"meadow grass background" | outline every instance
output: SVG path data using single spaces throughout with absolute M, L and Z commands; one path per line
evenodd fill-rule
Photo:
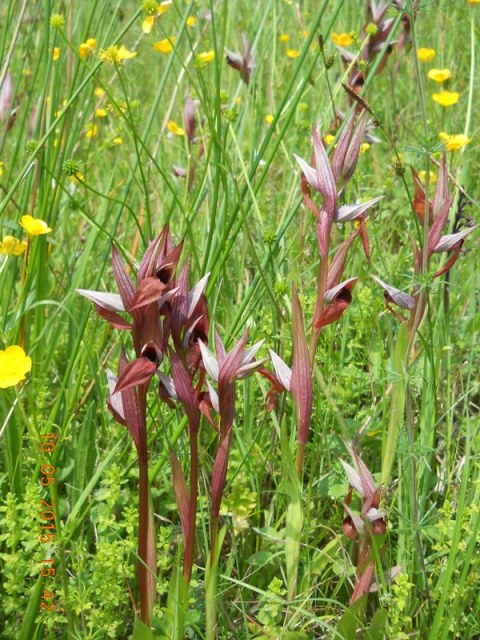
M 9 70 L 15 91 L 11 108 L 0 123 L 0 232 L 21 238 L 20 217 L 27 213 L 47 221 L 53 232 L 30 240 L 29 257 L 0 257 L 0 348 L 22 342 L 34 365 L 25 386 L 0 390 L 0 500 L 0 638 L 130 638 L 136 589 L 137 472 L 134 449 L 126 429 L 113 421 L 106 408 L 106 366 L 115 369 L 121 342 L 130 350 L 128 339 L 107 327 L 75 288 L 116 291 L 110 261 L 113 240 L 133 270 L 149 242 L 167 223 L 175 240 L 183 239 L 194 279 L 211 272 L 207 291 L 213 323 L 229 345 L 249 325 L 250 344 L 260 339 L 291 361 L 291 283 L 298 288 L 306 319 L 312 317 L 318 259 L 313 215 L 302 205 L 299 170 L 292 153 L 310 160 L 312 125 L 331 133 L 333 107 L 348 112 L 350 102 L 340 83 L 345 73 L 330 33 L 360 31 L 365 19 L 363 1 L 174 2 L 148 35 L 142 33 L 142 5 L 133 1 L 29 2 L 5 0 L 0 7 L 0 80 Z M 239 385 L 234 439 L 223 510 L 227 531 L 221 558 L 219 622 L 220 638 L 342 638 L 338 624 L 348 607 L 354 580 L 354 544 L 342 535 L 343 506 L 349 485 L 338 458 L 348 459 L 341 437 L 358 443 L 362 457 L 374 474 L 380 473 L 382 445 L 390 414 L 393 351 L 400 323 L 384 310 L 383 292 L 369 276 L 373 273 L 404 291 L 413 285 L 412 254 L 407 232 L 418 232 L 392 144 L 378 126 L 374 132 L 381 140 L 362 155 L 347 195 L 348 202 L 385 195 L 368 225 L 373 257 L 369 266 L 358 244 L 349 260 L 346 276 L 359 275 L 353 303 L 340 322 L 323 330 L 316 362 L 313 418 L 306 458 L 300 581 L 296 601 L 287 601 L 285 582 L 285 512 L 288 498 L 282 488 L 281 421 L 295 441 L 292 402 L 283 398 L 276 412 L 266 413 L 267 382 L 258 376 Z M 444 279 L 428 282 L 429 309 L 415 344 L 415 360 L 408 372 L 414 442 L 408 441 L 406 421 L 402 421 L 392 481 L 385 489 L 388 530 L 383 551 L 378 553 L 378 592 L 369 596 L 367 619 L 385 615 L 387 628 L 374 638 L 479 638 L 480 522 L 478 328 L 478 234 L 471 235 L 450 275 L 448 310 L 444 303 Z M 449 170 L 471 199 L 464 213 L 478 219 L 478 42 L 480 5 L 439 0 L 422 2 L 414 24 L 416 45 L 436 49 L 434 63 L 417 66 L 414 43 L 390 56 L 385 71 L 369 80 L 366 98 L 406 164 L 405 179 L 413 194 L 409 166 L 437 171 L 428 157 L 440 158 L 439 132 L 466 133 L 473 141 L 459 153 L 448 153 Z M 160 630 L 169 614 L 167 596 L 172 567 L 180 565 L 180 523 L 173 493 L 168 447 L 186 456 L 185 421 L 151 394 L 149 398 L 150 472 L 157 526 L 158 572 L 154 627 Z M 204 638 L 204 570 L 208 544 L 208 495 L 215 433 L 202 423 L 200 488 L 196 554 L 186 633 L 189 638 Z M 56 595 L 57 611 L 39 613 L 38 572 L 47 547 L 39 543 L 41 498 L 56 500 L 56 577 L 48 583 Z M 49 493 L 40 483 L 39 433 L 56 433 L 56 483 Z M 224 47 L 241 52 L 243 31 L 251 43 L 256 65 L 248 87 L 225 61 Z M 428 67 L 451 69 L 450 87 L 460 93 L 459 103 L 445 110 L 430 99 L 439 86 L 425 77 Z M 191 146 L 166 126 L 172 120 L 183 128 L 183 108 L 187 97 L 197 100 L 197 143 Z M 138 53 L 118 69 L 99 60 L 98 51 L 116 43 Z M 191 188 L 172 171 L 172 165 L 196 169 Z M 98 49 L 84 60 L 78 54 L 79 44 L 95 37 Z M 173 52 L 162 55 L 152 43 L 175 35 Z M 324 36 L 326 56 L 336 56 L 327 73 L 318 45 L 318 33 Z M 49 24 L 53 12 L 65 16 L 65 26 L 58 31 Z M 215 51 L 213 61 L 199 65 L 197 53 Z M 401 566 L 395 581 L 388 580 L 390 568 Z M 349 232 L 337 226 L 338 243 Z

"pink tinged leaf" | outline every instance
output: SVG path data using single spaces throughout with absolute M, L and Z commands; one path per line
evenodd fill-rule
M 230 428 L 221 440 L 220 445 L 215 458 L 212 474 L 211 493 L 211 511 L 213 519 L 218 517 L 222 498 L 225 487 L 230 445 L 232 430 Z
M 170 350 L 170 359 L 172 367 L 172 374 L 176 392 L 179 400 L 182 404 L 188 417 L 190 433 L 195 436 L 198 432 L 200 419 L 200 413 L 195 398 L 195 392 L 190 378 L 181 360 L 173 350 Z
M 334 221 L 341 223 L 355 220 L 362 215 L 370 208 L 384 198 L 384 196 L 379 196 L 366 201 L 368 202 L 351 205 L 344 205 L 339 208 L 335 211 L 334 217 Z
M 329 241 L 332 223 L 331 219 L 329 218 L 328 213 L 323 207 L 319 215 L 317 226 L 317 238 L 320 256 L 328 256 Z
M 327 285 L 327 289 L 331 289 L 338 284 L 345 268 L 346 259 L 351 246 L 356 237 L 360 234 L 357 229 L 341 244 L 336 253 L 328 272 Z
M 136 386 L 147 384 L 157 369 L 157 364 L 145 357 L 141 357 L 134 360 L 125 367 L 117 382 L 114 393 L 118 393 L 132 388 Z
M 345 511 L 349 515 L 356 530 L 359 535 L 365 535 L 365 527 L 363 522 L 361 518 L 350 509 L 348 505 L 345 502 L 343 505 Z
M 117 378 L 109 368 L 106 371 L 109 394 L 107 398 L 107 405 L 113 416 L 116 421 L 126 426 L 125 413 L 123 405 L 122 394 L 115 394 L 114 392 L 117 382 Z
M 377 491 L 373 477 L 368 468 L 354 449 L 349 444 L 345 442 L 345 446 L 356 466 L 363 490 L 362 495 L 369 500 L 376 496 Z
M 361 597 L 369 592 L 370 586 L 372 580 L 374 567 L 374 563 L 370 562 L 361 576 L 357 581 L 355 585 L 354 591 L 351 597 L 350 602 L 352 604 Z
M 448 173 L 446 155 L 447 154 L 443 153 L 439 168 L 432 207 L 434 218 L 438 216 L 447 202 L 450 201 L 448 189 Z
M 460 243 L 471 233 L 476 229 L 478 225 L 477 225 L 462 230 L 462 231 L 452 234 L 442 236 L 436 246 L 434 250 L 435 253 L 447 252 L 453 250 Z
M 417 245 L 412 235 L 409 232 L 409 238 L 412 248 L 414 256 L 414 270 L 415 274 L 419 274 L 422 269 L 422 254 Z
M 351 465 L 340 459 L 340 463 L 341 463 L 344 469 L 348 479 L 349 484 L 361 495 L 364 496 L 364 492 L 362 484 L 358 473 Z
M 385 291 L 385 296 L 387 300 L 393 302 L 398 306 L 403 309 L 407 309 L 411 310 L 415 308 L 415 298 L 405 293 L 404 292 L 389 285 L 373 274 L 372 277 Z
M 40 100 L 38 100 L 34 106 L 31 113 L 28 132 L 29 137 L 33 137 L 36 131 L 38 119 L 39 109 Z
M 189 499 L 184 475 L 179 461 L 174 451 L 170 447 L 170 458 L 172 466 L 173 476 L 173 484 L 174 492 L 179 512 L 182 530 L 184 545 L 187 542 L 189 533 Z
M 183 240 L 181 243 L 172 249 L 164 259 L 158 259 L 155 272 L 155 277 L 165 284 L 169 284 L 172 280 L 180 258 L 183 248 Z
M 14 90 L 13 81 L 10 72 L 7 72 L 2 83 L 0 87 L 0 119 L 4 119 L 10 116 L 10 111 L 12 103 Z
M 294 153 L 294 157 L 299 165 L 306 180 L 308 184 L 316 190 L 320 192 L 320 186 L 315 169 L 306 162 L 301 158 Z
M 309 428 L 312 412 L 312 373 L 309 356 L 309 350 L 305 333 L 302 311 L 299 298 L 295 287 L 293 287 L 292 296 L 292 318 L 293 340 L 293 362 L 291 378 L 291 392 L 296 406 L 297 420 L 297 438 L 299 443 L 303 444 L 307 442 Z
M 162 296 L 165 290 L 166 285 L 155 277 L 145 277 L 139 284 L 136 290 L 132 303 L 131 309 L 136 309 L 158 301 Z
M 378 509 L 374 507 L 372 507 L 365 513 L 365 517 L 371 522 L 373 522 L 384 519 L 385 515 L 384 511 Z
M 170 398 L 178 399 L 173 379 L 166 375 L 160 371 L 156 371 L 157 375 L 164 389 Z
M 175 344 L 178 348 L 180 344 L 180 336 L 187 320 L 188 280 L 188 262 L 186 261 L 183 265 L 180 272 L 177 283 L 177 288 L 178 290 L 172 302 L 171 319 L 171 329 Z
M 146 250 L 139 267 L 138 274 L 139 283 L 145 278 L 154 276 L 158 259 L 165 255 L 166 238 L 168 233 L 168 227 L 165 227 L 149 245 Z
M 262 339 L 244 352 L 241 359 L 237 369 L 236 378 L 242 379 L 246 377 L 251 373 L 260 367 L 267 359 L 257 360 L 253 359 L 257 352 L 261 348 L 265 341 L 265 339 Z
M 219 413 L 219 400 L 218 395 L 216 391 L 211 384 L 207 378 L 206 383 L 211 403 L 214 410 L 218 413 Z
M 199 339 L 198 345 L 199 344 L 202 357 L 203 366 L 212 379 L 218 382 L 219 374 L 219 365 L 217 361 L 206 345 Z
M 215 346 L 218 362 L 221 366 L 227 356 L 227 352 L 223 343 L 217 330 L 215 329 L 214 334 Z
M 117 284 L 122 301 L 126 311 L 130 312 L 132 308 L 132 305 L 135 293 L 135 288 L 133 283 L 127 273 L 124 266 L 119 253 L 114 244 L 112 247 L 112 263 L 114 276 Z M 138 312 L 132 314 L 139 318 Z
M 348 121 L 343 128 L 343 129 L 333 153 L 332 162 L 332 169 L 335 180 L 338 184 L 340 180 L 345 159 L 346 154 L 350 145 L 352 136 L 353 134 L 355 118 L 355 114 L 352 114 Z
M 357 121 L 357 125 L 352 137 L 351 142 L 347 151 L 343 165 L 341 178 L 345 183 L 348 182 L 353 174 L 357 164 L 361 145 L 363 141 L 366 125 L 367 114 L 365 111 Z
M 367 230 L 366 221 L 362 219 L 358 221 L 360 225 L 359 230 L 361 241 L 365 256 L 368 262 L 370 262 L 371 258 L 370 245 Z
M 140 410 L 138 396 L 134 388 L 131 388 L 124 391 L 120 392 L 123 406 L 126 426 L 135 444 L 138 453 L 139 461 L 146 461 L 146 441 L 144 413 Z M 124 352 L 122 348 L 120 355 L 118 369 L 119 377 L 121 377 L 129 365 Z M 116 386 L 112 389 L 111 396 L 112 398 L 116 392 Z
M 270 355 L 277 379 L 286 390 L 291 390 L 291 384 L 292 372 L 290 368 L 274 351 L 269 349 Z
M 125 311 L 125 308 L 121 298 L 118 294 L 100 292 L 92 290 L 76 289 L 77 293 L 90 300 L 99 306 L 106 310 L 113 311 Z
M 219 362 L 219 378 L 218 376 L 219 387 L 230 384 L 238 375 L 238 370 L 241 364 L 244 353 L 245 345 L 248 339 L 248 327 L 242 336 L 230 353 L 225 358 L 221 365 Z
M 175 177 L 184 178 L 187 176 L 187 169 L 179 166 L 179 165 L 172 164 L 172 170 Z
M 444 228 L 447 222 L 449 212 L 452 201 L 449 198 L 436 217 L 428 233 L 427 238 L 428 256 L 430 257 L 435 250 L 441 238 L 443 228 Z
M 317 130 L 313 129 L 312 134 L 313 140 L 316 171 L 319 190 L 324 199 L 323 206 L 327 213 L 329 220 L 333 218 L 334 212 L 336 208 L 337 198 L 337 192 L 336 183 L 331 168 L 329 159 L 322 140 Z
M 99 315 L 109 322 L 110 325 L 115 328 L 121 330 L 131 330 L 132 326 L 130 322 L 126 321 L 125 319 L 115 312 L 105 309 L 97 304 L 94 304 L 96 310 Z
M 207 285 L 210 274 L 210 272 L 201 278 L 201 279 L 188 294 L 187 303 L 187 317 L 190 318 L 198 304 L 201 297 L 204 292 Z

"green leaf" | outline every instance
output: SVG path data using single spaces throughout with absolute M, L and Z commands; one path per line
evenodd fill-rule
M 44 588 L 45 578 L 41 576 L 39 576 L 30 598 L 25 614 L 18 638 L 18 640 L 32 640 L 32 638 L 36 637 L 36 633 L 38 629 L 35 621 L 39 612 L 41 596 Z
M 138 618 L 136 618 L 135 621 L 133 633 L 132 640 L 154 640 L 153 632 L 150 627 L 148 627 Z
M 364 624 L 364 613 L 367 600 L 367 593 L 348 607 L 343 614 L 337 626 L 335 638 L 343 640 L 356 640 L 358 627 L 363 628 Z
M 387 620 L 388 610 L 381 608 L 376 611 L 368 628 L 366 634 L 368 640 L 383 640 L 385 627 Z

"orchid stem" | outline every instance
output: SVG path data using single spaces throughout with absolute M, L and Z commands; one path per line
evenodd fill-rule
M 190 434 L 190 463 L 191 467 L 190 482 L 189 520 L 188 538 L 186 544 L 183 567 L 183 575 L 188 585 L 190 583 L 192 572 L 195 541 L 196 514 L 197 506 L 198 484 L 198 438 L 197 434 Z
M 148 587 L 149 581 L 148 556 L 149 508 L 149 492 L 148 469 L 148 462 L 139 464 L 139 522 L 138 545 L 138 554 L 140 560 L 138 570 L 141 620 L 145 625 L 150 626 L 151 618 L 149 591 Z

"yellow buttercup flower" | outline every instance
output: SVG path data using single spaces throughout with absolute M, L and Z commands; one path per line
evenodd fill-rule
M 123 141 L 121 137 L 120 136 L 116 136 L 112 141 L 114 145 L 119 145 L 123 144 Z
M 96 87 L 94 90 L 94 95 L 99 98 L 101 98 L 105 95 L 105 91 L 100 87 Z
M 156 51 L 161 53 L 168 54 L 173 50 L 173 45 L 177 39 L 173 36 L 172 37 L 159 41 L 155 42 L 153 45 Z
M 469 4 L 479 4 L 480 2 L 480 0 L 467 0 Z
M 148 34 L 150 33 L 153 27 L 155 20 L 155 16 L 153 15 L 147 15 L 142 22 L 142 29 L 143 33 Z
M 53 61 L 57 61 L 59 59 L 60 55 L 60 49 L 59 47 L 55 47 L 53 50 L 52 59 Z
M 288 34 L 280 34 L 278 38 L 280 42 L 285 43 L 286 43 L 289 41 L 290 37 Z
M 134 58 L 138 53 L 130 51 L 123 45 L 119 47 L 116 45 L 112 45 L 105 49 L 101 49 L 99 53 L 99 57 L 101 61 L 110 64 L 119 64 L 126 60 Z
M 197 54 L 196 59 L 197 63 L 201 64 L 199 65 L 204 65 L 209 63 L 213 61 L 215 56 L 215 54 L 214 50 L 209 50 L 211 51 L 203 52 Z
M 351 45 L 353 41 L 353 39 L 350 33 L 346 33 L 346 32 L 339 34 L 334 32 L 331 37 L 333 42 L 336 46 L 347 47 Z
M 459 99 L 459 92 L 451 92 L 447 90 L 444 90 L 439 93 L 434 93 L 432 96 L 433 100 L 440 105 L 445 108 L 453 105 L 457 103 Z
M 463 134 L 448 134 L 442 131 L 439 135 L 440 138 L 445 144 L 446 149 L 450 151 L 458 151 L 471 142 L 470 138 Z
M 428 78 L 433 80 L 438 83 L 442 83 L 451 78 L 451 71 L 447 68 L 442 69 L 431 69 L 427 74 Z
M 157 8 L 157 11 L 158 15 L 161 15 L 168 11 L 171 7 L 173 3 L 172 0 L 165 0 L 159 4 Z
M 95 38 L 90 38 L 85 42 L 80 44 L 78 50 L 80 57 L 85 58 L 86 58 L 92 53 L 95 51 L 97 43 Z
M 0 255 L 12 255 L 18 256 L 22 254 L 26 249 L 28 244 L 26 240 L 22 240 L 21 242 L 17 239 L 10 235 L 6 235 L 2 240 L 0 244 Z
M 4 172 L 3 168 L 4 164 L 1 160 L 0 163 L 0 176 L 2 176 Z
M 0 388 L 6 388 L 14 386 L 25 379 L 27 373 L 31 372 L 32 362 L 30 357 L 26 355 L 24 351 L 20 346 L 13 345 L 8 347 L 4 350 L 0 350 Z
M 292 59 L 296 59 L 300 55 L 300 51 L 296 49 L 287 49 L 286 54 L 288 58 Z
M 186 21 L 186 25 L 190 27 L 194 27 L 195 26 L 197 21 L 195 17 L 193 16 L 189 16 Z
M 423 63 L 428 62 L 429 62 L 434 59 L 435 54 L 435 50 L 430 48 L 422 48 L 424 47 L 417 49 L 417 57 L 418 61 Z
M 98 132 L 98 126 L 95 124 L 88 124 L 85 136 L 87 139 L 91 139 L 97 136 Z
M 274 116 L 271 114 L 267 114 L 265 117 L 265 121 L 268 125 L 272 124 L 273 120 L 274 120 Z
M 107 117 L 108 113 L 106 109 L 102 108 L 98 108 L 95 113 L 96 117 L 101 118 Z
M 331 134 L 327 134 L 324 138 L 324 142 L 328 145 L 331 145 L 333 142 L 335 138 L 335 136 Z
M 183 128 L 179 127 L 173 120 L 169 120 L 171 121 L 168 121 L 167 126 L 168 130 L 173 134 L 179 136 L 184 136 L 185 132 Z
M 46 222 L 38 218 L 35 218 L 28 214 L 21 217 L 20 224 L 26 231 L 30 236 L 36 236 L 46 234 L 53 230 L 48 226 Z
M 371 145 L 368 143 L 363 143 L 360 145 L 359 154 L 361 155 L 367 152 L 369 149 Z

